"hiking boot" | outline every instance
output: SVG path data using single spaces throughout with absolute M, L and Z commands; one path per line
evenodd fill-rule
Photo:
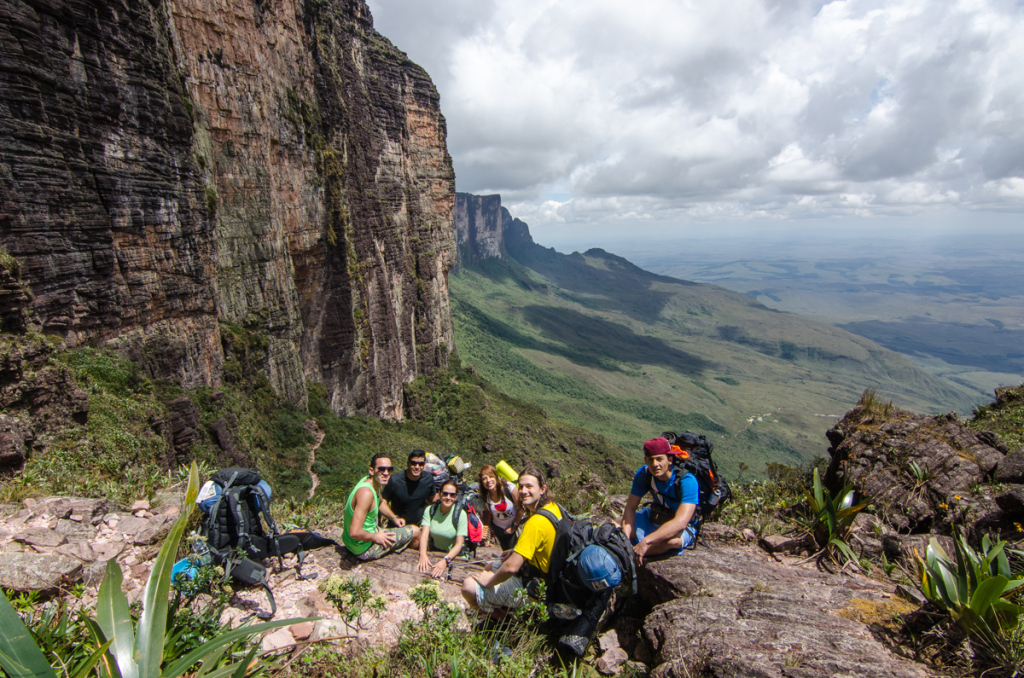
M 569 649 L 578 657 L 582 657 L 586 651 L 589 644 L 589 638 L 577 635 L 565 635 L 559 639 L 558 644 Z
M 549 608 L 550 615 L 558 619 L 566 621 L 575 619 L 581 614 L 581 610 L 570 604 L 562 603 L 554 603 Z

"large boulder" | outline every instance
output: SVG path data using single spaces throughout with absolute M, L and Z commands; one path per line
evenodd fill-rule
M 690 676 L 757 676 L 765 678 L 803 676 L 890 677 L 923 678 L 930 675 L 926 668 L 893 653 L 871 633 L 870 623 L 915 608 L 892 595 L 892 587 L 863 577 L 825 574 L 808 565 L 799 567 L 778 562 L 755 548 L 717 545 L 712 548 L 699 548 L 676 557 L 650 563 L 640 570 L 640 593 L 655 607 L 644 623 L 644 635 L 654 653 L 652 677 L 659 678 Z
M 1007 463 L 1003 453 L 997 446 L 999 437 L 987 432 L 977 433 L 965 427 L 953 413 L 942 416 L 916 415 L 891 406 L 862 401 L 829 431 L 831 461 L 825 476 L 825 484 L 834 491 L 847 482 L 854 486 L 860 498 L 870 498 L 880 519 L 891 529 L 902 534 L 917 533 L 949 534 L 953 523 L 973 526 L 984 518 L 986 529 L 1000 531 L 1013 524 L 985 489 L 993 473 Z
M 65 589 L 81 580 L 83 569 L 82 562 L 75 558 L 58 554 L 20 553 L 6 552 L 0 560 L 0 586 L 19 591 L 38 591 L 54 592 Z

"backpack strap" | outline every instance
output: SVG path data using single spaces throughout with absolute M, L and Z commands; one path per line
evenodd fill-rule
M 458 523 L 462 509 L 461 503 L 457 501 L 453 504 L 452 511 L 452 524 L 457 536 L 458 530 Z
M 561 520 L 553 512 L 546 508 L 539 509 L 533 514 L 542 516 L 550 521 L 555 531 L 555 541 L 552 546 L 551 557 L 549 563 L 549 570 L 545 577 L 547 596 L 546 604 L 550 605 L 556 601 L 557 592 L 556 584 L 567 561 L 562 552 L 565 547 L 565 526 L 567 521 L 570 526 L 575 522 L 575 518 L 561 504 L 555 503 L 562 515 Z
M 267 525 L 270 533 L 267 537 L 270 542 L 268 550 L 271 553 L 276 553 L 279 561 L 279 567 L 283 570 L 283 559 L 279 539 L 280 533 L 269 511 L 269 499 L 263 489 L 258 485 L 254 485 L 249 488 L 251 493 L 255 495 L 258 514 L 255 518 L 258 522 L 260 516 L 262 516 Z M 305 556 L 304 552 L 300 561 L 300 565 Z
M 267 581 L 266 568 L 262 565 L 248 558 L 242 558 L 234 561 L 229 561 L 226 568 L 226 574 L 243 583 L 249 585 L 259 584 L 265 591 L 271 608 L 269 614 L 260 612 L 255 613 L 257 617 L 263 620 L 268 620 L 273 617 L 276 612 L 277 606 L 272 592 Z
M 644 471 L 646 474 L 647 478 L 644 482 L 649 488 L 659 504 L 667 507 L 668 497 L 657 489 L 656 480 L 650 470 L 645 467 Z M 675 479 L 674 487 L 676 496 L 674 500 L 681 502 L 682 496 L 681 484 L 684 473 L 681 473 L 682 469 L 673 465 L 673 472 Z
M 238 476 L 240 470 L 236 470 L 230 476 L 213 506 L 210 511 L 208 518 L 207 538 L 208 544 L 213 552 L 220 558 L 225 557 L 222 548 L 218 546 L 223 536 L 220 527 L 220 513 L 221 505 L 225 498 L 227 489 L 231 487 L 233 483 Z

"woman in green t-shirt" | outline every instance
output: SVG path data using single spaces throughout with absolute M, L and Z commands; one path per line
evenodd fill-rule
M 430 573 L 433 578 L 440 578 L 450 563 L 461 551 L 468 532 L 468 519 L 466 510 L 453 511 L 458 495 L 458 488 L 454 482 L 445 482 L 441 489 L 439 502 L 424 512 L 421 527 L 421 535 L 419 547 L 420 553 L 418 568 L 421 573 Z M 427 554 L 428 544 L 435 550 L 447 553 L 445 557 L 438 560 L 432 567 Z M 458 524 L 453 524 L 454 513 L 458 513 Z

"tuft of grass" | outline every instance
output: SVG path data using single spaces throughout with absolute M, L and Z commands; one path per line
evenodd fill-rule
M 21 267 L 20 263 L 13 255 L 9 254 L 4 247 L 0 246 L 0 270 L 5 271 L 13 278 L 20 281 L 21 277 Z
M 993 403 L 975 409 L 973 418 L 966 423 L 967 427 L 975 431 L 990 431 L 999 435 L 1003 444 L 1010 450 L 1018 449 L 1024 445 L 1024 385 L 1012 388 L 1004 388 L 997 391 L 997 400 Z

